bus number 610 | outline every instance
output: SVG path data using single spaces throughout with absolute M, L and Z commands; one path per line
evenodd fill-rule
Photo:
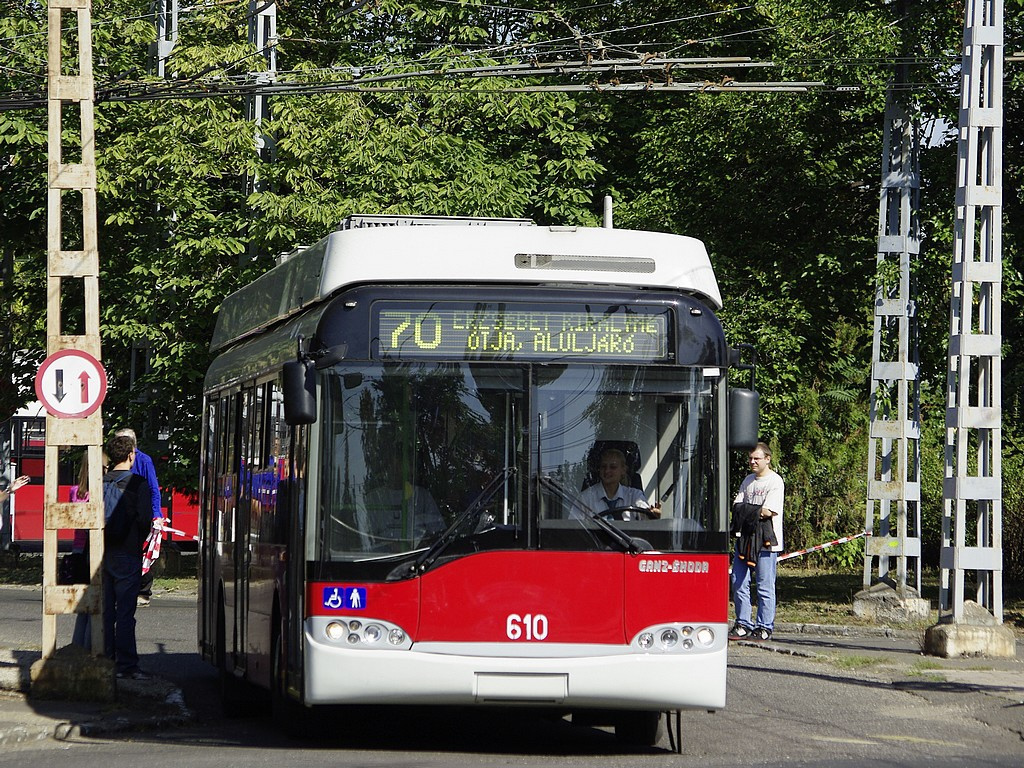
M 526 614 L 522 616 L 513 613 L 508 615 L 506 621 L 506 635 L 511 640 L 545 640 L 548 634 L 548 618 L 542 614 Z

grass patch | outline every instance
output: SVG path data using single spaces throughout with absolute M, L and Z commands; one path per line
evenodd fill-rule
M 891 659 L 883 657 L 862 656 L 854 654 L 847 656 L 829 656 L 829 661 L 835 666 L 847 669 L 860 669 L 877 665 L 883 665 L 891 663 Z
M 944 682 L 945 678 L 941 675 L 933 674 L 935 672 L 947 669 L 942 663 L 935 661 L 926 659 L 922 659 L 915 662 L 907 671 L 908 676 L 920 678 L 932 682 Z
M 852 611 L 854 595 L 862 589 L 862 574 L 858 572 L 837 572 L 781 566 L 777 574 L 777 622 L 823 624 L 850 624 L 873 625 L 872 621 L 855 617 Z
M 168 553 L 157 560 L 157 570 L 153 585 L 157 588 L 168 591 L 196 589 L 196 554 Z M 15 585 L 42 585 L 43 555 L 38 552 L 23 553 L 16 557 L 10 553 L 0 553 L 0 584 Z
M 777 622 L 836 624 L 875 626 L 876 622 L 854 616 L 852 610 L 854 597 L 863 587 L 863 571 L 826 571 L 821 569 L 782 565 L 777 572 Z M 1004 580 L 1003 601 L 1004 624 L 1014 629 L 1019 634 L 1024 634 L 1024 585 Z M 939 594 L 939 569 L 925 569 L 922 578 L 922 597 L 930 601 L 933 607 L 937 609 Z M 969 597 L 975 593 L 969 588 L 964 590 Z M 932 622 L 919 624 L 922 629 Z M 933 620 L 938 616 L 933 609 Z
M 0 555 L 0 583 L 11 585 L 41 585 L 42 581 L 43 559 L 41 554 L 27 553 L 16 557 L 7 551 Z

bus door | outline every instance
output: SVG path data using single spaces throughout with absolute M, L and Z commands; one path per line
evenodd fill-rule
M 238 428 L 239 396 L 232 395 L 221 400 L 223 420 L 222 442 L 218 447 L 220 451 L 218 458 L 218 475 L 216 491 L 216 550 L 215 557 L 221 564 L 219 579 L 223 589 L 221 620 L 223 624 L 224 636 L 217 639 L 227 657 L 225 661 L 226 668 L 234 668 L 234 651 L 236 647 L 236 584 L 239 565 L 237 559 L 237 547 L 236 513 L 238 505 Z M 218 646 L 217 653 L 222 649 Z
M 200 608 L 198 620 L 198 634 L 200 651 L 204 658 L 215 658 L 216 650 L 214 646 L 216 627 L 215 622 L 218 596 L 216 588 L 218 581 L 219 565 L 216 557 L 220 543 L 217 523 L 221 450 L 219 444 L 224 422 L 223 409 L 224 399 L 211 399 L 206 401 L 202 463 L 202 479 L 200 491 L 200 512 L 198 524 L 199 542 L 199 574 Z
M 252 565 L 251 518 L 252 490 L 254 468 L 252 462 L 253 421 L 255 409 L 253 387 L 242 389 L 240 394 L 238 426 L 238 466 L 237 501 L 234 512 L 233 570 L 234 618 L 233 648 L 236 669 L 244 669 L 246 665 L 246 644 L 249 592 L 249 579 Z
M 268 479 L 273 473 L 273 468 L 268 462 L 265 446 L 266 434 L 267 385 L 263 384 L 247 392 L 246 396 L 252 398 L 243 405 L 247 414 L 247 430 L 242 441 L 243 461 L 246 471 L 246 480 L 242 492 L 243 507 L 247 509 L 246 540 L 245 614 L 241 621 L 244 645 L 239 648 L 244 653 L 247 666 L 254 653 L 268 655 L 270 650 L 266 643 L 273 590 L 273 574 L 269 547 L 271 537 L 264 524 L 269 509 L 267 491 L 269 487 Z

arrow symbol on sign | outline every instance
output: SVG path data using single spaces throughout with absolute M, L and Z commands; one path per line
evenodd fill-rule
M 55 398 L 58 403 L 62 401 L 66 395 L 63 384 L 63 369 L 56 369 L 55 374 Z
M 90 378 L 88 372 L 84 371 L 80 374 L 81 401 L 84 405 L 89 403 L 89 382 Z

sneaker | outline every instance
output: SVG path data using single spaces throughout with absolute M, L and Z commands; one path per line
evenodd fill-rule
M 151 675 L 148 674 L 139 669 L 137 669 L 130 671 L 120 671 L 116 673 L 116 679 L 129 679 L 139 681 L 148 681 L 152 679 Z
M 763 642 L 771 640 L 772 634 L 772 630 L 762 627 L 757 627 L 753 632 L 751 636 L 754 641 Z
M 151 602 L 151 598 L 148 596 L 140 595 L 137 599 L 137 607 L 144 607 L 149 606 Z
M 728 639 L 732 640 L 749 639 L 752 635 L 752 630 L 745 626 L 737 623 L 729 630 Z

